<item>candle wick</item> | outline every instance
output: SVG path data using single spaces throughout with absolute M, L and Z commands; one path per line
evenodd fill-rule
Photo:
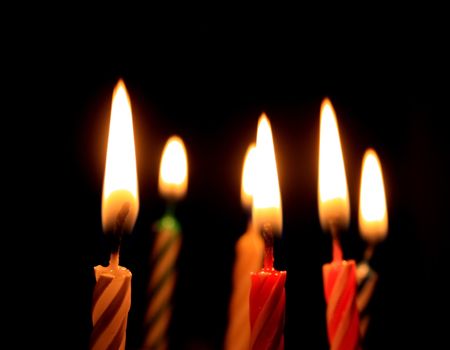
M 374 252 L 374 244 L 371 244 L 369 243 L 366 248 L 365 252 L 364 253 L 364 260 L 368 263 L 372 257 Z
M 339 237 L 337 228 L 335 225 L 331 225 L 332 245 L 332 255 L 333 261 L 342 261 L 343 257 L 342 249 L 339 241 Z
M 125 224 L 128 215 L 130 211 L 130 206 L 131 208 L 130 202 L 126 201 L 122 206 L 120 210 L 117 215 L 115 224 L 114 229 L 111 236 L 112 242 L 111 241 L 112 249 L 112 254 L 117 253 L 118 256 L 118 254 L 122 237 L 124 232 Z
M 166 215 L 173 216 L 174 216 L 176 206 L 176 202 L 173 198 L 169 198 L 166 203 Z
M 273 270 L 273 264 L 274 260 L 273 253 L 273 247 L 274 243 L 272 226 L 271 225 L 267 223 L 263 225 L 262 230 L 262 235 L 264 242 L 265 247 L 264 262 L 264 270 Z

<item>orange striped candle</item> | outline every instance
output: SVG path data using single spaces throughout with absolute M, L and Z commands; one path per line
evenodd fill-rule
M 264 243 L 261 236 L 254 226 L 251 219 L 249 220 L 247 230 L 238 240 L 235 247 L 235 261 L 233 270 L 232 291 L 229 307 L 229 315 L 228 326 L 225 338 L 225 350 L 248 350 L 250 345 L 250 329 L 249 300 L 251 281 L 250 277 L 251 273 L 261 269 L 264 249 Z M 251 144 L 248 149 L 245 157 L 242 176 L 241 195 L 241 200 L 243 207 L 247 210 L 251 211 L 252 201 L 253 185 L 255 181 L 254 167 L 255 145 Z
M 368 311 L 368 306 L 376 287 L 378 280 L 378 273 L 371 268 L 370 262 L 375 246 L 385 239 L 388 231 L 388 217 L 386 199 L 381 164 L 376 151 L 369 148 L 364 154 L 362 166 L 361 176 L 358 223 L 360 235 L 367 243 L 367 247 L 364 255 L 364 259 L 357 265 L 358 289 L 357 304 L 360 315 L 360 330 L 361 338 L 364 339 L 366 335 L 370 319 L 370 315 Z
M 102 212 L 102 223 L 104 232 L 108 235 L 112 244 L 112 251 L 109 265 L 106 267 L 99 265 L 94 268 L 96 283 L 94 290 L 92 305 L 92 315 L 93 329 L 90 341 L 91 350 L 125 349 L 126 339 L 127 318 L 131 303 L 131 272 L 124 267 L 119 266 L 119 250 L 121 238 L 124 233 L 130 233 L 136 220 L 139 206 L 136 165 L 131 108 L 129 99 L 123 81 L 119 81 L 114 91 L 111 115 L 103 189 Z
M 358 311 L 356 307 L 356 266 L 354 260 L 344 261 L 342 251 L 339 241 L 338 230 L 347 228 L 350 220 L 350 210 L 348 190 L 336 116 L 330 101 L 326 98 L 322 104 L 321 108 L 318 193 L 319 199 L 319 215 L 322 228 L 326 231 L 331 231 L 333 245 L 333 262 L 323 265 L 323 278 L 325 299 L 327 304 L 326 313 L 327 330 L 330 349 L 335 350 L 354 350 L 360 348 Z
M 174 215 L 173 211 L 175 202 L 185 196 L 187 188 L 187 159 L 185 147 L 182 139 L 177 136 L 171 136 L 167 142 L 163 152 L 160 169 L 159 182 L 159 190 L 161 194 L 168 202 L 168 211 L 157 224 L 150 264 L 152 270 L 148 288 L 148 306 L 144 321 L 145 330 L 144 341 L 142 349 L 146 350 L 167 349 L 169 345 L 167 334 L 170 323 L 172 311 L 172 296 L 176 281 L 176 264 L 181 246 L 181 231 L 180 226 Z

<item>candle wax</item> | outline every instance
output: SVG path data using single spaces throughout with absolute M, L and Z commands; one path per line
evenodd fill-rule
M 359 338 L 359 322 L 358 311 L 356 305 L 356 266 L 354 260 L 342 260 L 342 251 L 337 240 L 333 238 L 333 262 L 323 265 L 323 278 L 325 297 L 327 303 L 326 316 L 329 345 L 331 350 L 351 350 L 360 349 Z
M 99 265 L 94 268 L 95 273 L 96 283 L 94 290 L 92 306 L 92 313 L 93 329 L 90 341 L 90 349 L 95 350 L 114 349 L 125 350 L 127 319 L 131 303 L 131 272 L 127 269 L 118 265 L 118 257 L 112 256 L 110 265 L 106 267 Z
M 176 263 L 181 245 L 180 225 L 172 214 L 166 214 L 158 223 L 156 229 L 156 234 L 150 264 L 152 268 L 148 289 L 149 304 L 144 318 L 146 332 L 142 349 L 166 349 L 168 346 L 167 332 L 169 327 L 172 311 L 172 296 L 176 281 Z
M 376 287 L 378 280 L 378 273 L 371 268 L 368 262 L 365 260 L 357 264 L 356 270 L 357 278 L 358 289 L 357 302 L 357 307 L 359 312 L 360 322 L 360 335 L 362 340 L 364 340 L 366 334 L 370 319 L 370 315 L 368 311 L 370 302 Z
M 238 239 L 235 247 L 236 255 L 233 273 L 233 289 L 230 301 L 229 310 L 229 319 L 227 332 L 225 338 L 225 350 L 248 350 L 250 345 L 250 327 L 249 304 L 249 299 L 251 284 L 251 273 L 261 269 L 263 260 L 264 244 L 263 240 L 250 220 L 247 231 Z
M 285 306 L 285 289 L 286 271 L 278 271 L 273 268 L 273 247 L 266 245 L 265 249 L 264 264 L 264 268 L 251 276 L 252 284 L 250 294 L 250 310 L 251 340 L 250 349 L 255 350 L 280 350 L 284 349 L 284 328 Z

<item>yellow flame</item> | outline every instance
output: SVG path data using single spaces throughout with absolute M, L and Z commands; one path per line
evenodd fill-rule
M 348 190 L 340 139 L 335 112 L 329 99 L 324 99 L 321 108 L 320 137 L 319 158 L 319 176 L 318 185 L 319 207 L 319 214 L 321 225 L 324 230 L 328 230 L 332 225 L 343 229 L 348 226 L 350 218 L 350 208 Z
M 172 136 L 166 143 L 162 156 L 159 177 L 159 190 L 161 195 L 168 199 L 172 199 L 174 200 L 182 198 L 185 194 L 187 190 L 188 167 L 186 151 L 184 144 L 181 138 L 177 136 Z
M 103 187 L 102 214 L 102 222 L 104 232 L 108 232 L 113 231 L 117 219 L 117 215 L 124 205 L 129 205 L 130 209 L 125 221 L 124 230 L 127 232 L 131 232 L 137 217 L 139 206 L 136 163 L 131 104 L 124 82 L 120 79 L 115 88 L 113 94 L 108 141 L 105 171 Z
M 368 149 L 365 153 L 363 160 L 360 191 L 359 220 L 359 228 L 361 236 L 366 240 L 372 243 L 376 243 L 382 240 L 386 237 L 388 229 L 388 220 L 386 200 L 381 165 L 378 157 L 376 153 L 373 149 Z
M 267 116 L 263 113 L 259 119 L 258 125 L 257 136 L 255 164 L 255 184 L 253 196 L 253 207 L 252 214 L 254 222 L 259 231 L 264 224 L 270 224 L 274 232 L 281 234 L 282 228 L 282 217 L 281 200 L 276 162 L 272 134 L 270 124 Z
M 251 210 L 253 198 L 254 186 L 256 176 L 255 171 L 255 167 L 256 145 L 253 143 L 251 143 L 248 148 L 246 154 L 242 173 L 241 196 L 241 202 L 243 207 L 248 210 Z

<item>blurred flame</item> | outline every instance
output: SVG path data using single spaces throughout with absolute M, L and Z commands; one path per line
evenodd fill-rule
M 361 236 L 366 240 L 372 243 L 378 242 L 382 240 L 386 237 L 388 229 L 388 220 L 386 200 L 381 165 L 378 157 L 376 153 L 373 149 L 368 149 L 365 153 L 363 160 L 360 191 L 359 220 L 359 228 Z
M 241 196 L 241 202 L 243 207 L 248 210 L 251 210 L 253 198 L 254 186 L 255 181 L 256 177 L 255 168 L 256 146 L 254 143 L 251 143 L 248 148 L 245 157 L 243 169 L 242 173 Z
M 270 124 L 267 116 L 263 113 L 260 118 L 258 124 L 255 163 L 255 184 L 253 196 L 253 205 L 252 216 L 255 224 L 259 231 L 264 224 L 270 224 L 274 232 L 281 234 L 282 228 L 282 218 L 281 199 L 277 171 L 275 155 L 272 134 Z
M 328 230 L 332 226 L 343 228 L 348 226 L 350 218 L 350 210 L 348 190 L 340 139 L 335 112 L 329 99 L 324 99 L 321 109 L 319 161 L 319 178 L 318 185 L 319 207 L 319 214 L 321 225 L 324 230 Z
M 112 103 L 106 160 L 103 189 L 102 210 L 102 223 L 104 232 L 109 232 L 113 231 L 117 219 L 117 215 L 122 208 L 124 204 L 129 204 L 130 208 L 129 212 L 125 221 L 124 230 L 127 232 L 131 232 L 137 217 L 139 206 L 137 176 L 135 150 L 131 107 L 130 100 L 123 81 L 119 80 L 114 90 Z
M 167 199 L 174 199 L 174 200 L 182 198 L 185 194 L 187 190 L 187 178 L 188 168 L 186 150 L 183 142 L 181 138 L 177 136 L 172 136 L 167 140 L 162 156 L 159 177 L 159 191 L 161 195 Z

